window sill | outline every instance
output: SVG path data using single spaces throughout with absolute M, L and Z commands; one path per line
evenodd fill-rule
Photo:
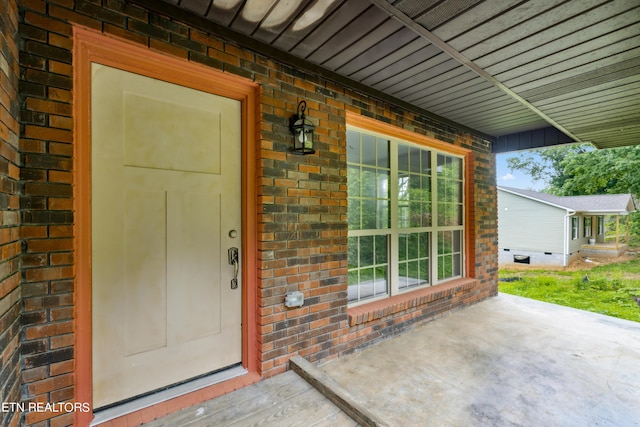
M 348 309 L 349 326 L 354 326 L 382 318 L 415 307 L 423 305 L 452 296 L 461 291 L 469 290 L 476 285 L 476 280 L 472 278 L 462 278 L 453 280 L 442 284 L 413 291 L 369 303 L 349 308 Z

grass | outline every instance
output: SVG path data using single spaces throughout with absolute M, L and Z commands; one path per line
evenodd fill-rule
M 514 269 L 501 269 L 499 273 L 501 280 L 499 284 L 499 291 L 506 293 L 567 306 L 634 321 L 640 322 L 640 306 L 632 297 L 640 297 L 640 257 L 636 257 L 627 261 L 571 271 L 528 270 Z M 513 281 L 506 282 L 505 279 Z

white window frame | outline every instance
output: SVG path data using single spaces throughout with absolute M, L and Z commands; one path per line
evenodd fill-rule
M 372 302 L 419 289 L 430 287 L 466 276 L 466 214 L 467 204 L 465 168 L 469 167 L 465 155 L 455 151 L 449 152 L 444 149 L 382 133 L 356 126 L 348 125 L 346 130 L 358 132 L 376 137 L 389 140 L 390 179 L 389 183 L 390 199 L 389 205 L 390 213 L 390 226 L 386 228 L 359 230 L 348 229 L 348 237 L 356 237 L 376 235 L 387 235 L 388 250 L 387 255 L 387 293 L 362 300 L 348 302 L 351 307 Z M 398 211 L 399 201 L 398 197 L 399 189 L 398 148 L 400 144 L 404 144 L 416 147 L 422 150 L 429 150 L 431 158 L 431 222 L 430 226 L 403 228 L 399 227 Z M 462 212 L 461 225 L 449 226 L 437 226 L 438 212 L 437 164 L 439 154 L 456 158 L 460 160 L 461 170 L 461 193 Z M 399 235 L 409 233 L 424 233 L 429 233 L 429 264 L 429 283 L 404 289 L 399 289 Z M 460 235 L 460 274 L 438 280 L 438 232 L 459 231 Z
M 571 230 L 572 236 L 572 240 L 576 240 L 579 239 L 579 227 L 580 229 L 579 223 L 580 225 L 579 217 L 572 217 Z
M 583 218 L 583 225 L 584 231 L 583 229 L 584 237 L 588 238 L 592 236 L 592 224 L 593 222 L 592 217 L 588 216 Z

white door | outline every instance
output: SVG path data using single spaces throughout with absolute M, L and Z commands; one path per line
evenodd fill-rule
M 234 267 L 228 263 L 228 248 L 241 247 L 241 102 L 101 65 L 92 64 L 92 356 L 94 408 L 98 408 L 241 362 L 241 285 L 232 290 Z

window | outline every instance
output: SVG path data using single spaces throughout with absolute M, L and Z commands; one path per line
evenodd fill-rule
M 575 217 L 572 217 L 572 223 L 571 227 L 572 231 L 572 240 L 575 240 L 579 238 L 579 218 Z
M 348 251 L 348 300 L 353 303 L 391 296 L 412 289 L 429 286 L 448 279 L 462 277 L 464 257 L 464 162 L 461 156 L 440 152 L 431 148 L 350 127 L 347 133 L 348 193 L 348 218 L 349 228 Z
M 592 234 L 592 218 L 590 217 L 584 217 L 584 237 L 590 237 Z
M 604 216 L 598 216 L 597 219 L 597 234 L 600 235 L 604 235 Z

